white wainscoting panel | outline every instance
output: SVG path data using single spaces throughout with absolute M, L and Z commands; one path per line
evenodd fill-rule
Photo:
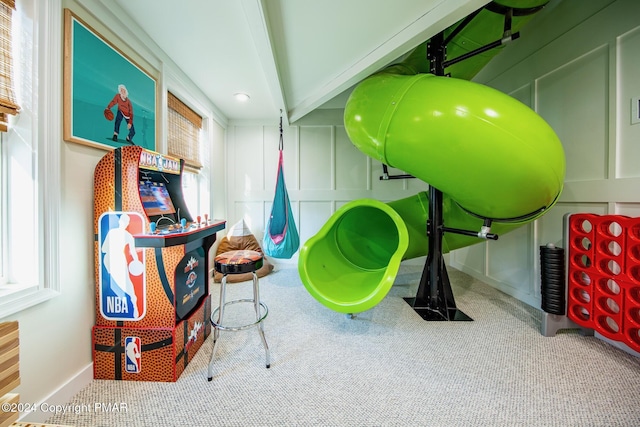
M 487 247 L 487 266 L 486 275 L 496 283 L 500 284 L 500 289 L 511 288 L 511 294 L 520 294 L 530 296 L 535 291 L 530 266 L 530 261 L 532 257 L 532 245 L 522 243 L 531 241 L 532 237 L 532 225 L 528 224 L 506 234 L 499 236 L 499 241 L 489 241 L 486 243 Z
M 300 189 L 304 191 L 307 190 L 334 190 L 334 148 L 333 127 L 329 126 L 305 126 L 300 128 Z
M 264 202 L 258 201 L 252 202 L 242 201 L 238 201 L 233 204 L 233 214 L 228 218 L 227 228 L 228 228 L 237 222 L 243 219 L 256 238 L 260 240 L 264 234 L 265 225 L 264 218 L 269 214 L 267 210 L 265 214 L 266 207 Z
M 637 203 L 616 203 L 613 213 L 619 215 L 623 215 L 631 217 L 640 217 L 640 201 Z
M 618 151 L 616 178 L 640 178 L 640 120 L 636 120 L 636 123 L 632 124 L 632 111 L 635 118 L 640 117 L 640 106 L 638 105 L 640 97 L 640 27 L 637 27 L 619 37 L 618 42 L 618 101 L 617 105 L 618 117 L 617 123 L 618 133 L 617 150 Z M 634 104 L 632 109 L 632 99 Z
M 608 151 L 608 77 L 608 48 L 600 47 L 591 52 L 537 79 L 537 111 L 553 128 L 563 144 L 566 157 L 570 159 L 567 164 L 565 181 L 575 181 L 601 179 L 607 178 Z
M 487 242 L 480 242 L 475 245 L 454 250 L 449 255 L 450 265 L 476 277 L 484 277 L 486 274 L 486 262 Z
M 300 242 L 304 242 L 317 233 L 334 211 L 333 202 L 327 201 L 305 201 L 300 203 L 300 215 L 301 219 L 299 223 Z
M 255 191 L 262 191 L 265 187 L 264 174 L 263 128 L 260 126 L 251 127 L 245 126 L 235 127 L 235 133 L 234 148 L 232 160 L 234 173 L 234 185 L 232 188 L 236 194 L 249 194 Z
M 336 156 L 335 162 L 336 176 L 336 190 L 356 190 L 365 191 L 370 189 L 370 180 L 368 180 L 368 159 L 351 143 L 343 126 L 335 126 Z

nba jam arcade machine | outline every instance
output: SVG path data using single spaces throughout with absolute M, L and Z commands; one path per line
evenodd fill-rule
M 208 284 L 208 253 L 216 238 L 216 232 L 225 228 L 225 221 L 209 219 L 208 215 L 192 217 L 185 204 L 182 189 L 182 173 L 185 161 L 135 146 L 116 148 L 104 156 L 96 166 L 94 178 L 94 230 L 96 305 L 96 323 L 93 329 L 94 378 L 145 381 L 176 381 L 209 334 L 211 305 Z

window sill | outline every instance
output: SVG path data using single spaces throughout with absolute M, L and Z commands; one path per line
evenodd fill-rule
M 35 286 L 11 287 L 0 287 L 0 319 L 11 315 L 48 300 L 58 295 L 59 292 L 48 289 L 39 289 Z

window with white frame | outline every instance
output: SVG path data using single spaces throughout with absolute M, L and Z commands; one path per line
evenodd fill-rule
M 12 14 L 11 45 L 12 73 L 16 102 L 20 107 L 17 115 L 9 117 L 7 131 L 0 134 L 0 238 L 0 319 L 57 295 L 59 291 L 58 213 L 60 190 L 59 166 L 61 137 L 61 49 L 62 13 L 61 0 L 15 0 L 15 9 Z

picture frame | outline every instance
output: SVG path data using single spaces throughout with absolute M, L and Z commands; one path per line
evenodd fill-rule
M 156 151 L 157 121 L 157 80 L 120 50 L 68 9 L 64 9 L 64 62 L 63 105 L 64 113 L 63 136 L 65 141 L 81 144 L 107 150 L 131 144 L 141 146 L 152 151 Z

